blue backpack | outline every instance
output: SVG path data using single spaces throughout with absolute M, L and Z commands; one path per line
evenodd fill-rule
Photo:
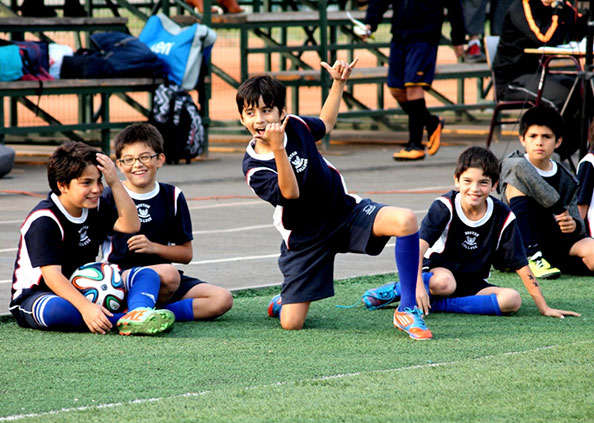
M 12 81 L 20 79 L 23 74 L 22 69 L 23 65 L 19 49 L 19 47 L 13 44 L 8 44 L 6 45 L 0 45 L 0 81 Z

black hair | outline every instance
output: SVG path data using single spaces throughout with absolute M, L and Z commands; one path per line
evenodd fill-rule
M 52 192 L 59 196 L 61 193 L 57 183 L 69 184 L 74 179 L 79 178 L 88 165 L 92 165 L 97 166 L 98 164 L 96 157 L 100 151 L 82 142 L 68 141 L 56 149 L 50 157 L 47 170 L 48 181 Z
M 550 129 L 557 139 L 563 136 L 564 126 L 564 121 L 562 116 L 553 108 L 545 106 L 537 106 L 527 110 L 521 117 L 519 125 L 519 133 L 521 137 L 524 137 L 530 127 L 535 125 L 540 126 L 544 126 Z
M 482 169 L 484 175 L 490 178 L 493 185 L 499 181 L 500 170 L 499 169 L 499 162 L 496 156 L 489 150 L 480 146 L 472 146 L 463 151 L 458 158 L 454 175 L 457 180 L 463 173 L 470 168 Z
M 250 78 L 243 82 L 238 89 L 236 96 L 236 101 L 239 113 L 242 114 L 243 110 L 246 105 L 251 107 L 258 105 L 261 96 L 265 105 L 269 107 L 277 107 L 280 113 L 285 108 L 286 94 L 286 87 L 278 80 L 268 75 L 258 75 Z
M 153 149 L 155 153 L 163 154 L 164 150 L 164 142 L 161 134 L 157 128 L 151 124 L 145 122 L 132 124 L 123 129 L 114 139 L 114 146 L 116 158 L 120 159 L 122 150 L 125 146 L 131 144 L 138 142 L 144 143 L 149 147 Z

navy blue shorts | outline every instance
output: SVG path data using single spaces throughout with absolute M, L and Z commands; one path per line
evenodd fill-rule
M 409 86 L 422 86 L 428 89 L 431 85 L 434 78 L 438 46 L 424 41 L 415 41 L 411 42 L 397 41 L 399 42 L 392 41 L 390 48 L 389 67 L 387 84 L 389 88 L 403 89 Z
M 44 297 L 50 298 L 51 297 L 57 297 L 56 294 L 48 290 L 40 290 L 33 293 L 26 298 L 16 307 L 10 309 L 11 312 L 19 326 L 28 328 L 39 329 L 48 329 L 42 322 L 38 322 L 34 316 L 33 309 L 38 306 L 37 301 L 44 301 Z
M 180 269 L 180 286 L 169 301 L 167 301 L 167 305 L 178 301 L 182 299 L 184 295 L 194 287 L 200 284 L 207 283 L 197 278 L 192 277 L 185 275 Z
M 295 250 L 288 250 L 284 242 L 281 246 L 281 255 L 278 262 L 284 277 L 281 293 L 283 304 L 297 303 L 314 301 L 329 297 L 334 295 L 333 279 L 334 261 L 336 254 L 349 252 L 376 255 L 380 254 L 390 237 L 372 237 L 373 224 L 378 212 L 384 205 L 365 199 L 355 206 L 349 216 L 332 232 L 308 246 Z

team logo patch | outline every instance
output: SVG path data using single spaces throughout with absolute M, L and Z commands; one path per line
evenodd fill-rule
M 472 231 L 465 231 L 465 233 L 466 239 L 462 242 L 462 246 L 466 249 L 469 250 L 473 250 L 478 248 L 477 241 L 478 236 L 479 238 L 479 233 Z
M 150 214 L 150 205 L 149 205 L 145 203 L 141 203 L 136 205 L 137 210 L 139 219 L 141 223 L 147 223 L 153 220 Z
M 289 156 L 288 158 L 290 162 L 295 169 L 296 172 L 299 173 L 305 170 L 308 164 L 308 159 L 306 159 L 300 158 L 297 152 L 292 152 Z
M 365 206 L 362 211 L 364 211 L 362 212 L 368 215 L 371 215 L 376 208 L 376 206 L 371 204 L 369 204 Z
M 79 234 L 79 246 L 81 247 L 89 244 L 91 241 L 88 235 L 88 226 L 85 225 L 78 230 Z

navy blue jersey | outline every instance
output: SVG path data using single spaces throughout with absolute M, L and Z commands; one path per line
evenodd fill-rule
M 472 221 L 465 216 L 460 203 L 460 195 L 456 190 L 450 192 L 434 200 L 421 224 L 420 238 L 426 241 L 430 247 L 426 253 L 423 262 L 423 268 L 444 267 L 456 274 L 460 274 L 471 279 L 476 277 L 486 280 L 490 273 L 491 264 L 499 264 L 517 271 L 528 264 L 521 237 L 516 224 L 514 213 L 502 202 L 490 196 L 487 199 L 487 210 L 484 216 L 478 221 Z
M 100 245 L 112 229 L 118 217 L 117 210 L 101 200 L 97 209 L 82 209 L 81 217 L 74 217 L 69 214 L 60 202 L 57 195 L 52 193 L 44 200 L 39 203 L 29 214 L 22 225 L 20 231 L 21 235 L 18 248 L 11 292 L 11 307 L 20 304 L 27 296 L 40 289 L 45 290 L 49 289 L 43 280 L 40 267 L 51 265 L 60 265 L 64 276 L 68 278 L 76 268 L 84 264 L 96 261 Z
M 180 189 L 172 185 L 163 183 L 156 183 L 154 189 L 148 193 L 140 194 L 126 189 L 136 206 L 141 224 L 140 234 L 144 234 L 150 241 L 164 245 L 174 244 L 179 245 L 193 240 L 191 219 L 186 200 Z M 136 253 L 129 251 L 127 244 L 128 239 L 134 235 L 114 232 L 102 246 L 103 260 L 119 265 L 123 269 L 138 266 L 145 266 L 170 262 L 157 255 Z M 115 203 L 111 189 L 106 188 L 102 198 L 111 204 Z
M 325 135 L 326 129 L 322 119 L 289 115 L 289 121 L 285 130 L 285 148 L 299 186 L 300 198 L 292 200 L 283 199 L 279 188 L 276 165 L 273 153 L 263 154 L 256 153 L 253 147 L 254 140 L 250 141 L 243 159 L 243 171 L 248 184 L 259 197 L 273 205 L 276 209 L 274 216 L 275 225 L 281 234 L 288 248 L 293 249 L 309 244 L 320 237 L 324 237 L 340 224 L 361 199 L 348 194 L 343 178 L 340 174 L 319 152 L 315 143 Z
M 588 210 L 585 221 L 587 229 L 587 233 L 590 237 L 594 235 L 594 195 L 593 197 L 594 189 L 594 153 L 587 153 L 581 160 L 578 165 L 578 169 L 577 176 L 580 184 L 579 185 L 577 196 L 577 205 L 584 205 L 588 206 Z

